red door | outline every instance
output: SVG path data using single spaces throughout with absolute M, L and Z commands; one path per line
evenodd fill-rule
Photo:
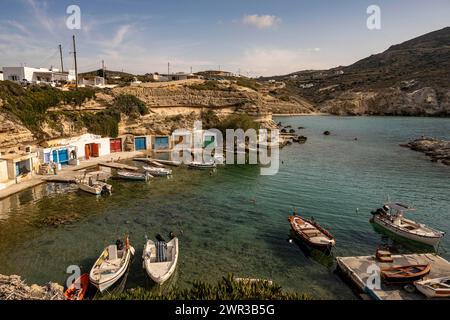
M 99 144 L 94 144 L 96 143 L 92 144 L 91 145 L 91 149 L 92 157 L 99 157 Z
M 112 153 L 117 152 L 121 152 L 122 150 L 122 140 L 120 139 L 111 139 L 110 142 L 110 152 Z

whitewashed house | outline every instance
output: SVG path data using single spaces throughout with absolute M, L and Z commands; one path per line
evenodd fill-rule
M 75 78 L 75 73 L 72 69 L 68 72 L 62 72 L 57 69 L 38 68 L 24 67 L 3 67 L 3 80 L 8 80 L 18 82 L 27 81 L 31 83 L 41 83 L 64 82 L 73 81 Z

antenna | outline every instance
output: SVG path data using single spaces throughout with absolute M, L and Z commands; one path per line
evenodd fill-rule
M 62 74 L 64 72 L 63 57 L 62 50 L 62 46 L 60 43 L 59 48 L 60 56 L 61 70 Z
M 75 35 L 73 35 L 73 50 L 74 60 L 75 68 L 76 84 L 76 88 L 78 88 L 78 75 L 77 60 L 76 43 L 75 39 Z

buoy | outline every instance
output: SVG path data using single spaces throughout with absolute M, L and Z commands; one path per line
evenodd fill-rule
M 293 242 L 293 240 L 292 239 L 287 240 L 290 241 L 288 242 L 292 244 Z

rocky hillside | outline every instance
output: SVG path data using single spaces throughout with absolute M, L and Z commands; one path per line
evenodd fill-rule
M 283 80 L 286 84 L 283 94 L 302 97 L 312 104 L 318 111 L 341 115 L 407 115 L 450 116 L 450 27 L 448 27 L 391 47 L 383 53 L 373 55 L 346 67 L 340 67 L 327 70 L 297 72 L 286 76 L 271 78 L 277 80 Z

